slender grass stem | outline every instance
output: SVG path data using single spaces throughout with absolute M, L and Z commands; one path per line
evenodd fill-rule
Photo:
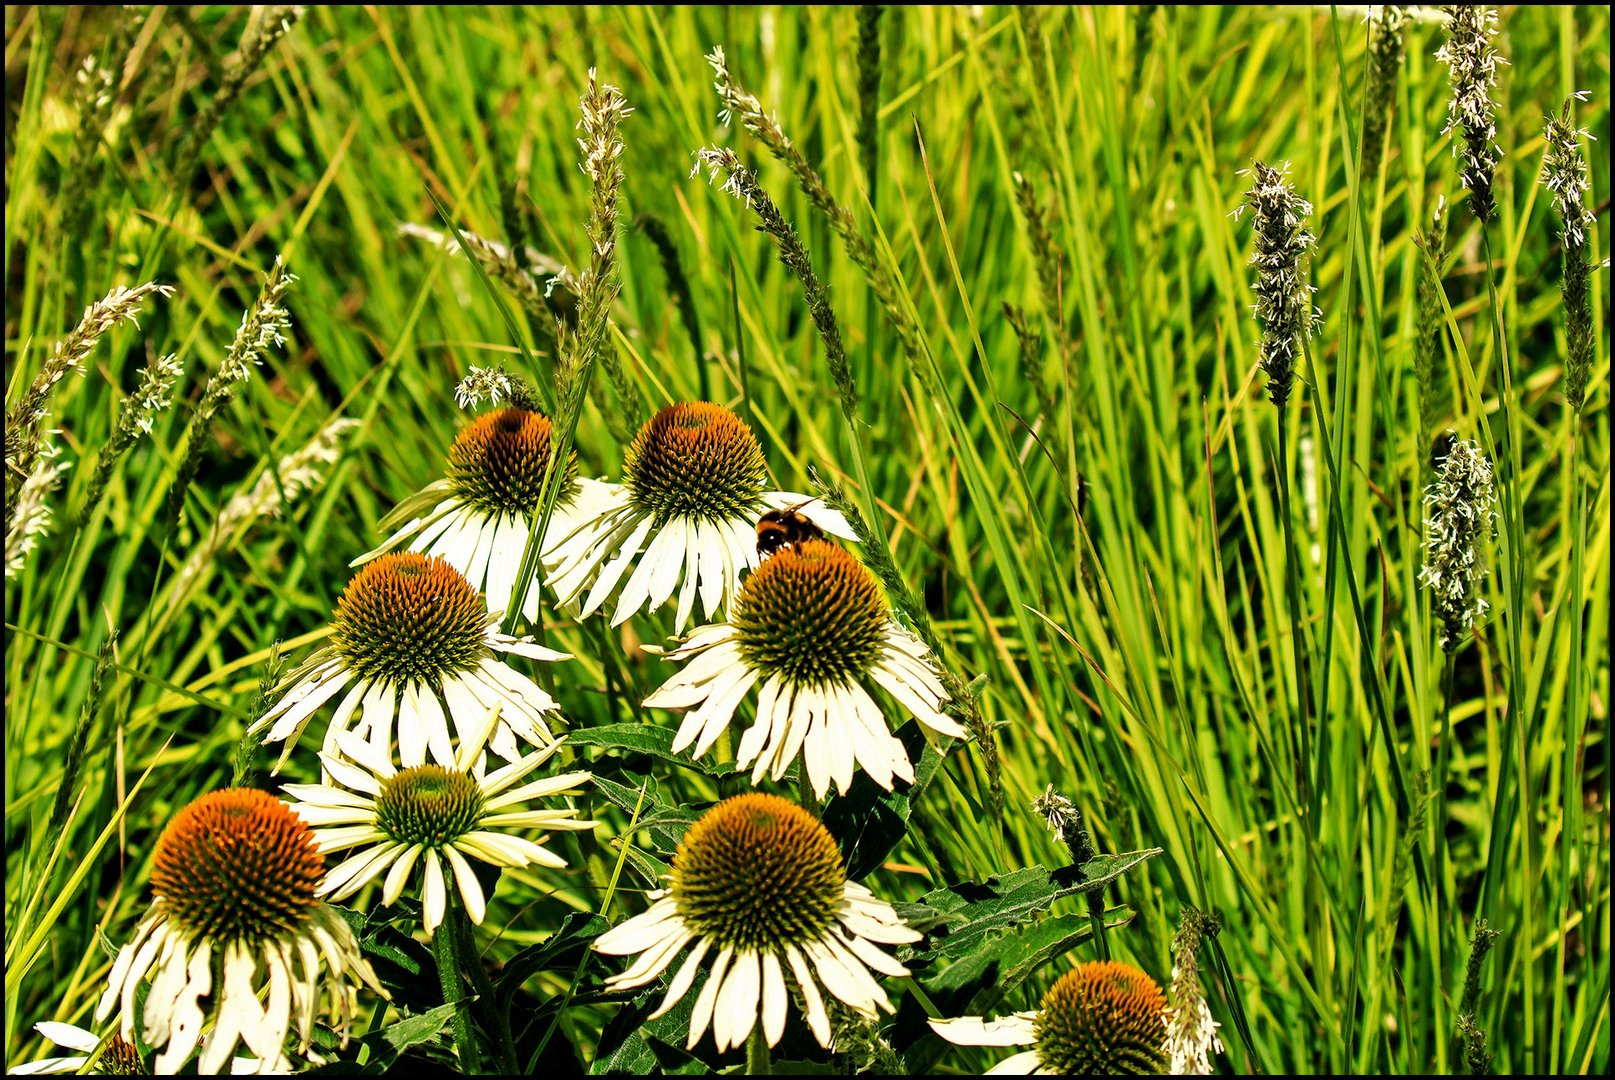
M 1315 833 L 1317 809 L 1310 774 L 1312 766 L 1312 750 L 1307 707 L 1307 685 L 1304 678 L 1305 650 L 1296 545 L 1294 537 L 1289 478 L 1287 418 L 1280 410 L 1276 415 L 1278 431 L 1278 454 L 1277 469 L 1280 498 L 1279 512 L 1281 516 L 1285 550 L 1286 599 L 1290 623 L 1295 702 L 1292 714 L 1299 760 L 1295 762 L 1297 787 L 1299 792 L 1298 803 L 1308 806 L 1308 833 Z
M 1436 809 L 1433 821 L 1433 849 L 1432 854 L 1433 874 L 1438 900 L 1437 913 L 1441 921 L 1438 930 L 1444 953 L 1448 928 L 1453 929 L 1455 942 L 1456 922 L 1446 915 L 1448 891 L 1445 868 L 1446 845 L 1445 836 L 1448 820 L 1448 788 L 1451 753 L 1454 736 L 1452 716 L 1457 642 L 1451 650 L 1445 651 L 1441 684 L 1440 744 L 1432 783 L 1436 798 Z

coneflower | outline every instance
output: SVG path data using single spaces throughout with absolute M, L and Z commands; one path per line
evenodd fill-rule
M 414 552 L 392 552 L 367 563 L 348 583 L 333 614 L 329 644 L 313 653 L 287 677 L 281 700 L 247 729 L 267 743 L 285 741 L 282 764 L 313 717 L 329 702 L 336 701 L 324 743 L 326 751 L 339 752 L 332 735 L 351 727 L 380 750 L 396 745 L 405 768 L 425 764 L 428 748 L 437 760 L 451 759 L 450 740 L 456 734 L 473 730 L 493 704 L 504 708 L 487 748 L 508 762 L 521 759 L 518 740 L 543 748 L 555 741 L 544 716 L 558 708 L 549 694 L 505 661 L 511 655 L 542 662 L 565 660 L 570 656 L 498 631 L 498 612 L 488 613 L 481 596 L 468 580 L 443 559 Z
M 1031 1046 L 995 1065 L 989 1072 L 996 1075 L 1047 1074 L 1161 1074 L 1167 1067 L 1165 1001 L 1157 983 L 1141 970 L 1127 963 L 1103 961 L 1086 963 L 1060 978 L 1047 992 L 1037 1010 L 1015 1013 L 993 1020 L 975 1017 L 928 1021 L 933 1030 L 954 1045 L 1002 1047 Z
M 1305 339 L 1311 337 L 1320 316 L 1312 301 L 1312 289 L 1308 281 L 1308 262 L 1317 238 L 1305 227 L 1312 208 L 1287 179 L 1287 166 L 1279 168 L 1255 161 L 1249 173 L 1254 178 L 1243 205 L 1253 210 L 1253 248 L 1250 263 L 1256 270 L 1254 315 L 1262 330 L 1259 346 L 1259 360 L 1268 377 L 1268 395 L 1276 406 L 1283 407 L 1292 389 L 1298 355 Z
M 1424 562 L 1419 579 L 1434 593 L 1436 614 L 1440 623 L 1439 642 L 1446 653 L 1455 651 L 1475 620 L 1483 616 L 1489 606 L 1480 593 L 1488 569 L 1483 544 L 1491 536 L 1497 516 L 1492 464 L 1474 441 L 1456 440 L 1443 461 L 1438 479 L 1426 492 Z
M 653 981 L 689 948 L 653 1018 L 671 1011 L 692 990 L 698 973 L 708 971 L 689 1022 L 687 1047 L 693 1049 L 711 1027 L 719 1053 L 757 1038 L 770 1047 L 780 1042 L 792 1007 L 802 1012 L 817 1043 L 826 1047 L 832 1038 L 825 997 L 837 999 L 870 1020 L 895 1008 L 875 976 L 906 977 L 910 972 L 880 947 L 911 944 L 920 939 L 887 902 L 848 878 L 835 839 L 815 816 L 778 796 L 750 792 L 725 800 L 706 812 L 688 829 L 674 857 L 667 890 L 651 893 L 651 907 L 599 937 L 593 948 L 609 955 L 638 957 L 630 968 L 605 980 L 609 989 L 634 989 Z
M 1366 110 L 1363 122 L 1360 182 L 1371 185 L 1376 182 L 1385 147 L 1386 136 L 1396 101 L 1398 79 L 1405 52 L 1406 7 L 1391 5 L 1377 5 L 1369 8 L 1369 30 Z
M 1542 181 L 1549 190 L 1561 223 L 1560 237 L 1563 265 L 1561 288 L 1566 315 L 1565 395 L 1573 411 L 1579 412 L 1585 399 L 1585 391 L 1591 369 L 1594 343 L 1590 288 L 1591 265 L 1585 229 L 1595 221 L 1583 198 L 1591 187 L 1580 140 L 1594 138 L 1588 131 L 1575 127 L 1573 109 L 1576 101 L 1586 101 L 1586 92 L 1576 92 L 1566 100 L 1559 114 L 1547 116 L 1544 135 L 1547 146 Z
M 354 991 L 359 985 L 386 996 L 346 920 L 318 897 L 325 866 L 313 833 L 285 804 L 261 790 L 232 789 L 204 795 L 181 810 L 162 834 L 152 858 L 153 906 L 118 954 L 95 1014 L 98 1023 L 119 1014 L 119 1035 L 132 1044 L 137 1030 L 142 1042 L 157 1051 L 154 1072 L 172 1074 L 200 1047 L 199 1073 L 218 1073 L 239 1041 L 255 1055 L 240 1072 L 290 1071 L 288 1037 L 302 1054 L 310 1047 L 316 1015 L 329 1021 L 343 1043 L 354 1011 Z M 140 1004 L 136 1000 L 149 976 L 150 983 Z
M 1506 64 L 1492 45 L 1498 22 L 1497 10 L 1480 5 L 1456 5 L 1445 8 L 1447 39 L 1435 56 L 1449 67 L 1452 93 L 1449 103 L 1449 117 L 1442 134 L 1455 135 L 1453 153 L 1461 158 L 1460 182 L 1470 193 L 1472 211 L 1484 225 L 1495 215 L 1494 175 L 1503 153 L 1496 143 L 1496 106 L 1492 99 L 1498 64 Z

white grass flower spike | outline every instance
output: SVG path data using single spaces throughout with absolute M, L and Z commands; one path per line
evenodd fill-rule
M 154 1073 L 173 1074 L 200 1046 L 199 1073 L 219 1073 L 240 1043 L 253 1053 L 253 1071 L 289 1071 L 288 1039 L 300 1055 L 309 1049 L 316 1015 L 325 1016 L 344 1043 L 358 985 L 386 997 L 345 919 L 316 896 L 324 865 L 312 832 L 285 804 L 260 790 L 233 789 L 206 794 L 180 811 L 160 838 L 153 859 L 151 909 L 116 958 L 95 1015 L 97 1024 L 118 1013 L 121 1038 L 133 1044 L 137 1027 L 144 1043 L 155 1049 Z M 144 1004 L 137 1006 L 137 992 L 150 975 Z
M 479 777 L 473 770 L 498 722 L 499 706 L 493 707 L 453 757 L 439 757 L 433 745 L 433 762 L 398 770 L 388 754 L 344 731 L 335 736 L 342 755 L 322 754 L 323 766 L 333 782 L 328 785 L 285 785 L 297 814 L 313 828 L 321 852 L 354 852 L 326 876 L 319 893 L 337 902 L 349 898 L 385 871 L 382 903 L 395 903 L 421 867 L 424 926 L 430 936 L 445 917 L 447 875 L 450 871 L 471 921 L 481 924 L 487 902 L 469 859 L 500 867 L 539 866 L 560 870 L 566 863 L 543 845 L 516 833 L 537 830 L 588 831 L 596 822 L 578 819 L 574 808 L 530 809 L 533 800 L 574 792 L 591 774 L 576 772 L 520 783 L 555 754 L 559 742 L 529 753 L 516 762 Z
M 639 956 L 625 971 L 606 980 L 607 987 L 634 988 L 653 982 L 690 946 L 653 1018 L 667 1013 L 687 995 L 703 966 L 710 970 L 694 1006 L 686 1045 L 694 1049 L 711 1026 L 718 1051 L 741 1046 L 759 1022 L 768 1046 L 775 1046 L 783 1035 L 792 999 L 785 972 L 797 986 L 808 1026 L 821 1047 L 831 1045 L 831 1025 L 821 989 L 869 1020 L 894 1007 L 875 976 L 905 977 L 909 971 L 879 947 L 912 943 L 920 938 L 889 906 L 861 885 L 847 880 L 835 840 L 817 819 L 793 803 L 769 794 L 751 793 L 731 798 L 712 808 L 691 826 L 674 857 L 668 890 L 654 893 L 651 908 L 599 937 L 594 947 L 605 954 Z
M 870 690 L 876 687 L 887 692 L 930 733 L 963 739 L 967 730 L 942 712 L 947 696 L 923 643 L 894 621 L 876 580 L 849 552 L 828 541 L 810 540 L 778 550 L 749 576 L 738 591 L 731 622 L 700 627 L 667 657 L 689 663 L 644 701 L 647 707 L 687 710 L 673 745 L 676 753 L 693 745 L 696 757 L 706 754 L 733 720 L 735 710 L 755 685 L 759 687 L 755 723 L 743 734 L 735 754 L 738 768 L 751 768 L 753 784 L 767 775 L 778 782 L 800 753 L 816 796 L 823 800 L 834 782 L 844 794 L 859 769 L 889 792 L 897 779 L 913 782 L 913 765 Z
M 626 452 L 622 480 L 594 517 L 583 521 L 553 549 L 550 580 L 562 604 L 578 602 L 582 618 L 596 612 L 616 593 L 611 623 L 617 626 L 639 611 L 659 609 L 677 594 L 676 628 L 686 626 L 698 600 L 705 620 L 732 601 L 742 573 L 759 565 L 755 531 L 758 517 L 768 511 L 802 505 L 801 512 L 828 534 L 855 539 L 843 515 L 801 494 L 768 490 L 764 456 L 749 426 L 726 407 L 704 401 L 667 406 L 643 426 Z
M 267 743 L 285 741 L 281 765 L 312 718 L 328 701 L 337 700 L 324 743 L 327 752 L 336 747 L 335 736 L 348 730 L 368 741 L 378 757 L 390 754 L 396 728 L 398 754 L 405 768 L 424 764 L 429 746 L 436 761 L 452 760 L 451 738 L 469 739 L 495 704 L 501 706 L 500 723 L 487 743 L 489 751 L 510 762 L 519 759 L 519 740 L 544 748 L 554 741 L 544 717 L 558 706 L 545 691 L 501 659 L 505 653 L 540 661 L 565 660 L 570 656 L 498 631 L 499 612 L 490 613 L 467 579 L 442 559 L 417 553 L 391 553 L 364 566 L 348 584 L 333 615 L 331 641 L 287 676 L 288 691 L 249 730 Z

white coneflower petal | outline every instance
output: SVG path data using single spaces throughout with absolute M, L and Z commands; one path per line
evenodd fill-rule
M 930 734 L 964 739 L 967 731 L 941 710 L 948 697 L 922 643 L 894 622 L 874 577 L 845 550 L 824 540 L 810 540 L 778 550 L 745 580 L 734 602 L 732 622 L 699 627 L 667 657 L 689 662 L 643 702 L 647 707 L 686 710 L 672 745 L 676 753 L 691 747 L 696 758 L 706 754 L 729 726 L 740 703 L 757 687 L 756 721 L 740 736 L 736 765 L 752 771 L 753 784 L 768 776 L 779 781 L 799 755 L 817 796 L 824 799 L 833 785 L 845 793 L 860 769 L 885 790 L 915 778 L 907 750 L 891 731 L 869 688 L 883 689 Z
M 489 612 L 466 578 L 441 558 L 412 552 L 387 554 L 364 566 L 349 583 L 334 613 L 330 645 L 314 653 L 287 677 L 285 693 L 248 729 L 266 742 L 285 742 L 279 770 L 311 719 L 331 701 L 337 700 L 323 745 L 331 751 L 338 733 L 350 732 L 368 741 L 380 757 L 387 758 L 395 741 L 405 768 L 424 764 L 429 751 L 436 760 L 453 760 L 451 742 L 465 743 L 495 704 L 501 708 L 499 725 L 485 745 L 494 755 L 513 761 L 519 758 L 521 741 L 544 748 L 554 740 L 545 717 L 558 708 L 551 696 L 499 658 L 510 652 L 532 660 L 557 661 L 569 656 L 497 630 L 498 614 Z
M 1072 1074 L 1160 1074 L 1166 1067 L 1164 1003 L 1159 986 L 1138 968 L 1114 960 L 1085 963 L 1054 982 L 1037 1009 L 992 1020 L 976 1017 L 928 1021 L 934 1032 L 956 1045 L 1000 1047 L 1034 1046 L 999 1063 L 987 1075 Z
M 120 1037 L 132 1042 L 135 1032 L 156 1051 L 154 1072 L 173 1073 L 200 1048 L 199 1072 L 219 1072 L 242 1042 L 256 1055 L 244 1067 L 251 1071 L 289 1071 L 286 1045 L 295 1036 L 297 1054 L 308 1051 L 313 1012 L 325 1011 L 345 1044 L 350 995 L 359 984 L 385 996 L 346 922 L 316 895 L 324 863 L 310 829 L 279 801 L 260 791 L 233 789 L 202 796 L 179 813 L 159 841 L 152 867 L 153 907 L 118 955 L 96 1013 L 98 1023 L 120 1012 Z M 150 986 L 137 1019 L 136 992 L 149 976 Z M 306 958 L 298 972 L 287 961 L 293 949 Z M 300 1002 L 297 1032 L 292 1033 L 292 999 Z M 214 985 L 215 964 L 223 980 Z
M 563 603 L 578 602 L 580 618 L 594 613 L 616 594 L 611 625 L 619 625 L 640 610 L 656 610 L 677 597 L 675 625 L 682 630 L 699 604 L 706 620 L 734 596 L 743 572 L 758 565 L 755 524 L 762 513 L 797 506 L 824 532 L 855 539 L 844 516 L 800 494 L 767 490 L 764 457 L 749 427 L 729 409 L 706 401 L 668 406 L 645 424 L 625 454 L 623 483 L 610 490 L 592 517 L 584 518 L 545 557 L 554 566 L 549 578 Z
M 322 851 L 352 851 L 322 882 L 319 892 L 337 901 L 352 896 L 376 879 L 382 879 L 382 903 L 395 904 L 420 868 L 425 930 L 431 936 L 446 914 L 448 887 L 454 887 L 475 924 L 484 918 L 487 900 L 468 858 L 503 867 L 539 865 L 560 869 L 565 862 L 535 841 L 510 834 L 510 830 L 576 831 L 594 828 L 595 822 L 578 819 L 574 809 L 530 810 L 524 805 L 533 799 L 573 791 L 591 776 L 577 771 L 519 787 L 515 786 L 556 752 L 558 741 L 528 754 L 512 764 L 481 776 L 472 768 L 491 738 L 503 730 L 497 704 L 464 733 L 457 754 L 441 753 L 433 746 L 431 762 L 397 769 L 386 750 L 379 751 L 350 732 L 337 732 L 333 750 L 320 755 L 331 784 L 285 786 L 294 811 L 311 827 Z
M 76 1074 L 94 1059 L 96 1073 L 111 1075 L 139 1075 L 148 1073 L 135 1048 L 120 1036 L 114 1034 L 98 1057 L 95 1053 L 102 1041 L 94 1033 L 70 1024 L 45 1020 L 35 1025 L 37 1033 L 57 1046 L 75 1052 L 72 1056 L 51 1057 L 8 1067 L 12 1075 Z
M 675 856 L 667 892 L 654 894 L 650 909 L 603 934 L 594 947 L 605 954 L 637 957 L 626 970 L 607 979 L 608 987 L 641 987 L 667 972 L 686 948 L 691 950 L 676 970 L 654 1016 L 664 1015 L 684 999 L 710 956 L 709 973 L 692 1011 L 686 1046 L 695 1048 L 710 1027 L 719 1052 L 741 1045 L 758 1025 L 770 1047 L 782 1039 L 791 1001 L 787 970 L 803 998 L 805 1019 L 820 1045 L 829 1047 L 831 1031 L 819 986 L 866 1016 L 893 1007 L 871 971 L 900 978 L 909 972 L 875 944 L 906 944 L 919 940 L 888 905 L 845 877 L 836 843 L 822 824 L 801 808 L 775 796 L 754 793 L 730 798 L 707 812 L 689 829 Z M 879 934 L 866 933 L 872 923 Z
M 522 559 L 541 510 L 543 487 L 552 470 L 552 424 L 543 414 L 517 405 L 486 412 L 461 429 L 449 451 L 447 475 L 403 501 L 379 523 L 392 534 L 378 547 L 353 561 L 356 567 L 400 546 L 443 558 L 486 595 L 489 608 L 504 611 L 513 596 Z M 561 475 L 554 482 L 561 485 L 542 548 L 549 551 L 557 538 L 571 534 L 579 520 L 599 511 L 609 496 L 610 486 L 576 475 L 575 458 L 570 456 Z M 528 587 L 521 611 L 530 624 L 538 620 L 539 588 Z

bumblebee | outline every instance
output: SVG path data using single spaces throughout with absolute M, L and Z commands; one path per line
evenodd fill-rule
M 825 538 L 824 532 L 808 518 L 800 513 L 800 509 L 815 500 L 808 500 L 793 506 L 767 512 L 758 519 L 756 527 L 757 537 L 757 552 L 760 558 L 766 558 L 784 547 L 795 546 L 810 540 L 821 540 Z

